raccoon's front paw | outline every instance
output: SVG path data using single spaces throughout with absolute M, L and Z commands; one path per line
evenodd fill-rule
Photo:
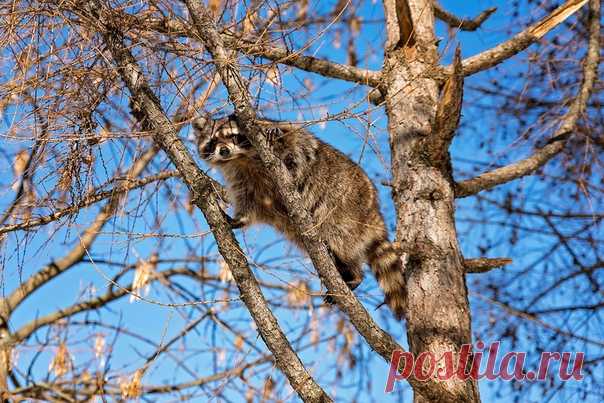
M 227 216 L 227 220 L 229 224 L 230 224 L 232 229 L 237 229 L 242 228 L 248 224 L 249 222 L 248 218 L 244 216 L 231 218 L 232 217 Z
M 335 301 L 332 295 L 328 294 L 325 294 L 323 298 L 324 302 L 329 305 L 334 305 L 335 303 Z
M 363 279 L 362 274 L 361 277 L 358 277 L 352 280 L 346 281 L 346 283 L 348 287 L 351 291 L 353 291 L 359 286 Z M 325 303 L 330 305 L 334 305 L 335 303 L 334 297 L 329 292 L 324 295 L 323 299 Z

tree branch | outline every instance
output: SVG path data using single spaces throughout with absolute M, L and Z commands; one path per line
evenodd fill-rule
M 464 259 L 464 265 L 467 273 L 484 273 L 496 268 L 513 263 L 512 259 L 508 258 L 475 258 L 473 259 Z
M 492 48 L 477 55 L 468 58 L 463 61 L 463 70 L 465 77 L 490 68 L 500 63 L 524 50 L 541 38 L 547 33 L 581 8 L 588 0 L 569 0 L 547 16 L 516 35 L 512 38 Z M 453 66 L 448 66 L 443 69 L 444 74 L 450 74 L 453 70 Z
M 457 183 L 455 189 L 456 197 L 466 197 L 530 174 L 545 164 L 553 157 L 562 151 L 571 135 L 576 128 L 576 124 L 580 116 L 584 111 L 597 77 L 598 73 L 600 41 L 600 0 L 590 0 L 589 35 L 588 50 L 584 60 L 583 75 L 583 81 L 578 94 L 563 117 L 559 128 L 545 146 L 539 149 L 531 156 L 512 164 L 482 174 L 474 178 Z
M 131 93 L 131 100 L 135 107 L 143 116 L 146 124 L 152 128 L 155 143 L 163 149 L 177 168 L 192 194 L 193 201 L 202 211 L 214 235 L 220 252 L 231 271 L 241 293 L 241 297 L 251 314 L 263 339 L 275 357 L 277 365 L 288 378 L 292 386 L 304 401 L 332 401 L 309 374 L 287 340 L 266 302 L 244 254 L 236 240 L 223 212 L 220 208 L 211 181 L 198 167 L 181 140 L 177 137 L 175 128 L 164 112 L 157 97 L 152 91 L 144 75 L 134 57 L 125 43 L 116 21 L 108 10 L 97 0 L 91 0 L 86 4 L 87 14 L 87 22 L 96 28 L 102 35 L 119 73 Z
M 223 34 L 222 36 L 226 47 L 233 50 L 238 50 L 250 56 L 258 56 L 263 57 L 275 62 L 291 66 L 327 77 L 334 78 L 369 86 L 375 87 L 379 85 L 381 81 L 381 76 L 380 72 L 360 68 L 300 54 L 303 50 L 290 51 L 282 48 L 269 46 L 259 42 L 246 40 L 232 35 Z
M 51 214 L 15 224 L 7 225 L 0 227 L 0 234 L 20 230 L 28 229 L 39 226 L 44 225 L 57 220 L 67 215 L 73 214 L 84 208 L 88 207 L 108 198 L 114 197 L 145 186 L 150 183 L 167 179 L 173 177 L 178 176 L 178 171 L 168 171 L 138 179 L 126 179 L 124 184 L 119 185 L 110 190 L 104 191 L 93 191 L 82 199 L 78 204 L 66 207 Z
M 116 278 L 114 278 L 108 288 L 107 292 L 101 296 L 69 306 L 28 322 L 11 335 L 11 340 L 16 343 L 22 342 L 30 337 L 34 332 L 43 327 L 54 323 L 62 319 L 75 315 L 79 313 L 96 309 L 102 307 L 127 295 L 133 295 L 133 285 L 131 284 L 124 286 L 119 285 Z M 194 274 L 196 273 L 189 270 L 179 268 L 175 268 L 155 273 L 155 276 L 149 280 L 153 282 L 157 281 L 162 282 L 174 276 L 189 276 L 193 278 L 200 278 Z M 118 277 L 124 273 L 122 272 Z
M 349 319 L 358 332 L 362 335 L 371 347 L 387 361 L 391 359 L 392 353 L 396 350 L 403 350 L 390 335 L 379 327 L 344 282 L 336 268 L 309 215 L 301 206 L 300 196 L 293 185 L 292 178 L 284 164 L 273 154 L 263 129 L 257 122 L 255 112 L 251 106 L 247 89 L 240 87 L 241 77 L 236 67 L 229 63 L 226 50 L 210 14 L 197 0 L 186 0 L 187 8 L 196 28 L 206 47 L 212 55 L 217 69 L 229 94 L 229 99 L 233 104 L 240 128 L 253 144 L 265 167 L 272 177 L 288 212 L 288 216 L 292 221 L 297 235 L 301 240 L 318 273 L 321 280 L 340 309 L 347 314 Z M 448 390 L 438 383 L 434 385 L 419 381 L 412 376 L 409 380 L 414 389 L 429 396 L 436 390 L 441 396 L 450 397 Z
M 328 77 L 334 78 L 374 87 L 379 85 L 382 77 L 380 72 L 338 63 L 310 56 L 301 55 L 304 49 L 292 51 L 278 47 L 274 47 L 262 42 L 245 39 L 240 35 L 231 31 L 220 33 L 224 46 L 232 50 L 240 51 L 250 56 L 259 56 L 278 63 L 298 68 L 302 70 Z M 166 18 L 161 19 L 157 18 L 146 19 L 140 18 L 141 25 L 165 34 L 177 35 L 197 39 L 198 35 L 191 26 L 178 20 Z
M 437 18 L 446 23 L 452 28 L 460 29 L 466 31 L 475 31 L 498 9 L 496 7 L 488 8 L 473 19 L 460 18 L 444 9 L 441 5 L 436 2 L 433 4 L 434 9 L 434 13 Z
M 20 304 L 36 290 L 43 285 L 50 281 L 70 268 L 75 264 L 81 261 L 97 237 L 101 229 L 104 225 L 113 215 L 118 207 L 121 193 L 110 195 L 110 199 L 96 216 L 92 223 L 83 233 L 79 238 L 79 243 L 66 255 L 60 259 L 52 262 L 37 272 L 26 280 L 7 297 L 0 302 L 0 309 L 6 317 Z M 136 160 L 124 177 L 131 180 L 140 175 L 158 151 L 154 146 Z

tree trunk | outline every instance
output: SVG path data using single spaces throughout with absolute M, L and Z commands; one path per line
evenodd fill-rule
M 450 139 L 444 139 L 434 125 L 439 104 L 439 82 L 429 75 L 439 61 L 435 42 L 432 3 L 426 0 L 385 1 L 388 35 L 384 69 L 386 105 L 392 157 L 393 197 L 397 211 L 397 228 L 396 237 L 407 254 L 405 270 L 408 297 L 407 332 L 411 352 L 417 357 L 422 352 L 431 352 L 437 360 L 446 352 L 454 352 L 454 363 L 462 344 L 471 344 L 471 323 L 463 263 L 457 239 L 454 217 L 454 191 L 448 150 Z M 445 387 L 457 402 L 480 402 L 476 381 L 452 379 L 443 383 Z M 446 398 L 434 387 L 429 396 L 415 393 L 414 402 L 442 401 Z M 437 386 L 433 377 L 429 382 Z M 437 368 L 443 364 L 442 360 L 437 363 Z

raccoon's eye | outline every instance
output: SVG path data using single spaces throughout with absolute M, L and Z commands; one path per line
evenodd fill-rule
M 217 139 L 213 138 L 205 144 L 201 150 L 201 153 L 202 157 L 206 157 L 214 153 L 217 143 Z

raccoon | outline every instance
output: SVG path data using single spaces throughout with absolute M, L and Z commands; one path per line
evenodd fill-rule
M 339 272 L 350 289 L 354 290 L 363 280 L 362 265 L 368 262 L 385 294 L 385 302 L 399 319 L 403 316 L 406 305 L 403 268 L 396 248 L 388 241 L 386 227 L 380 211 L 376 189 L 371 181 L 360 167 L 346 156 L 331 146 L 323 142 L 306 130 L 291 123 L 266 120 L 257 121 L 265 130 L 274 153 L 280 158 L 293 177 L 294 183 L 301 196 L 303 206 L 311 215 L 322 240 L 327 244 Z M 226 181 L 230 200 L 233 204 L 235 213 L 230 222 L 235 229 L 256 223 L 264 223 L 272 226 L 303 250 L 302 242 L 297 236 L 280 196 L 271 177 L 267 174 L 259 157 L 248 139 L 240 132 L 236 117 L 232 115 L 218 120 L 201 117 L 193 122 L 200 155 L 207 163 L 220 171 Z

